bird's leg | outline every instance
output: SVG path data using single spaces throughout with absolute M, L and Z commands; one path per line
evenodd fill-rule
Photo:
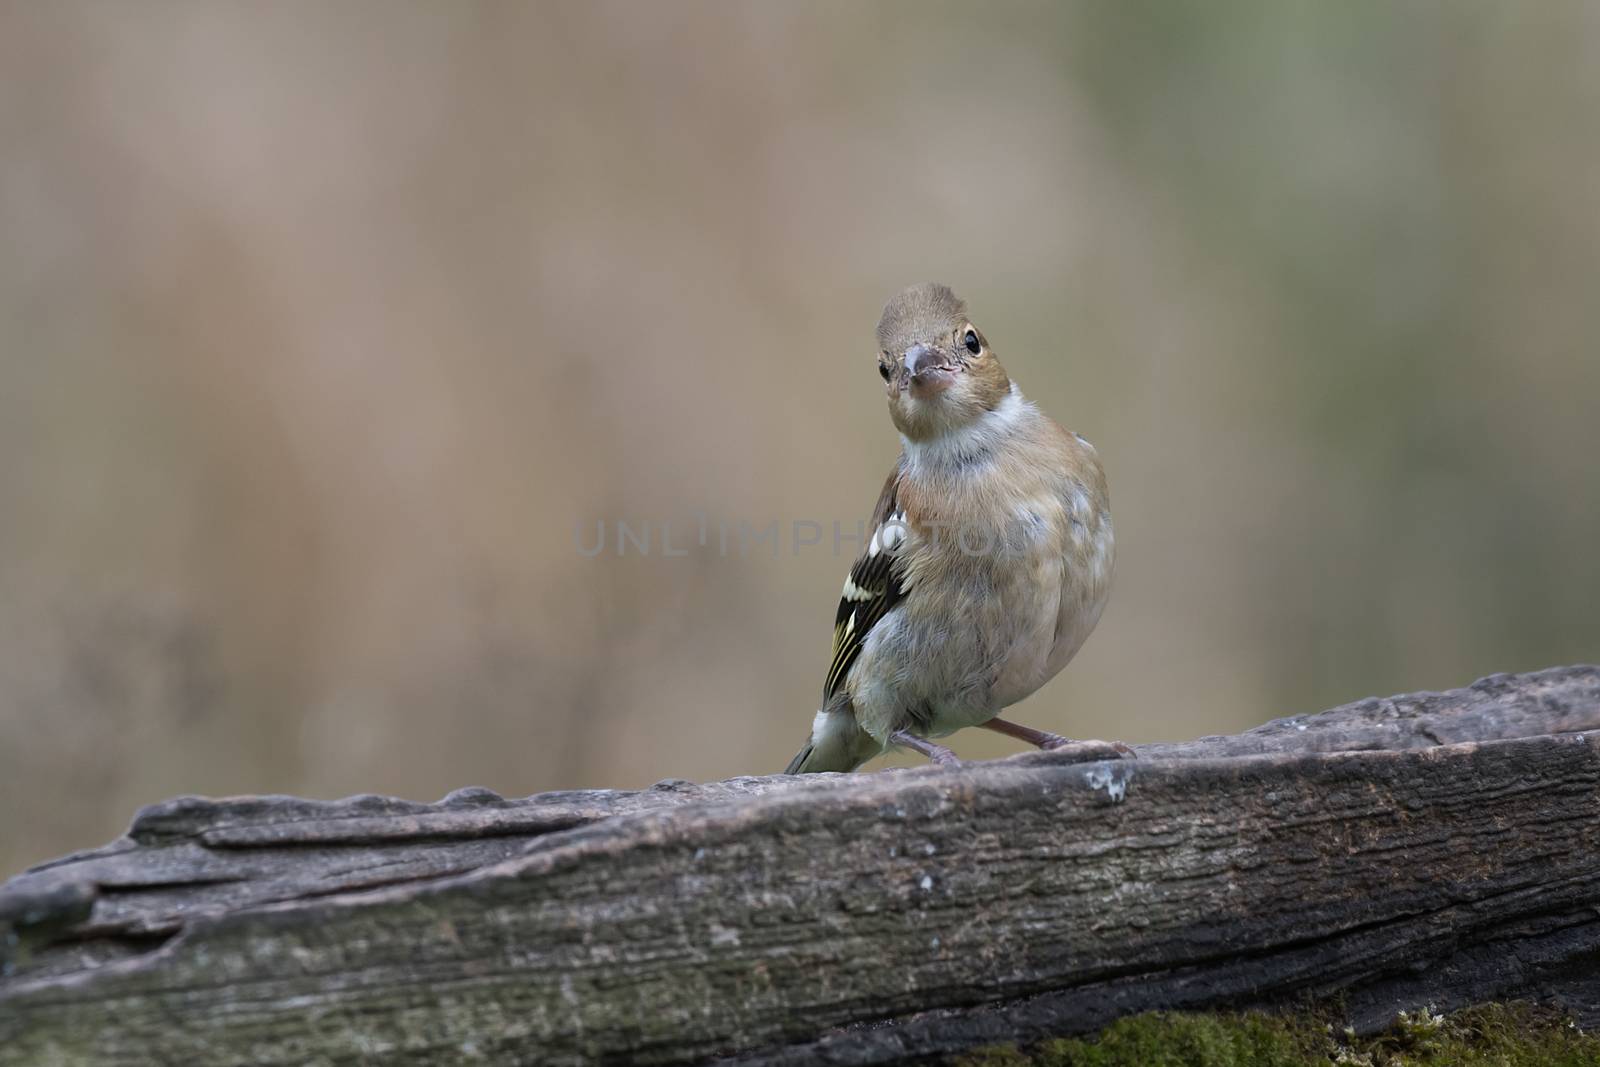
M 1067 739 L 1053 733 L 1038 730 L 1019 724 L 1006 721 L 997 717 L 981 724 L 985 728 L 1023 741 L 1041 749 L 1049 749 L 1056 748 L 1072 742 Z
M 1082 750 L 1073 754 L 1084 760 L 1133 757 L 1135 753 L 1126 745 L 1119 742 L 1085 741 L 1074 741 L 1052 733 L 1037 730 L 996 717 L 982 724 L 984 728 L 1018 739 L 1044 750 L 1056 750 L 1069 747 Z
M 891 743 L 913 750 L 923 755 L 936 764 L 947 766 L 959 765 L 960 761 L 954 752 L 949 749 L 903 730 L 899 730 L 890 735 L 889 739 Z

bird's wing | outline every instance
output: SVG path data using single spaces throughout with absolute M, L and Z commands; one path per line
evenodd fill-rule
M 872 539 L 854 563 L 844 584 L 836 617 L 831 659 L 824 686 L 823 699 L 824 706 L 839 691 L 869 632 L 904 597 L 905 589 L 897 563 L 900 548 L 908 533 L 904 514 L 896 508 L 896 491 L 900 472 L 898 464 L 884 485 L 871 521 Z

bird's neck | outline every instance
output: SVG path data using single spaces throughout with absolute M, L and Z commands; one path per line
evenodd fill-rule
M 902 434 L 905 473 L 912 478 L 941 480 L 959 475 L 988 462 L 1022 431 L 1031 410 L 1014 381 L 995 407 L 966 422 L 929 438 L 914 440 Z

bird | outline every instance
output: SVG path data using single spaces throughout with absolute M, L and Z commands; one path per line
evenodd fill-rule
M 831 655 L 812 731 L 786 773 L 849 772 L 893 747 L 912 749 L 938 764 L 959 764 L 954 752 L 934 740 L 968 727 L 988 728 L 1044 749 L 1071 744 L 1064 737 L 999 718 L 999 712 L 1036 692 L 1074 657 L 1099 620 L 1111 588 L 1115 548 L 1106 475 L 1096 450 L 1082 435 L 1064 429 L 1024 397 L 962 301 L 945 285 L 929 283 L 908 287 L 889 300 L 878 323 L 876 365 L 902 446 L 867 526 L 872 532 L 848 572 L 836 612 Z M 1132 754 L 1117 744 L 1115 755 Z

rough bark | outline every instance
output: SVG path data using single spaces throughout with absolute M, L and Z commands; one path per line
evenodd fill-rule
M 1524 996 L 1558 1000 L 1593 1026 L 1600 1012 L 1600 732 L 1600 667 L 1486 678 L 1468 689 L 1365 701 L 1227 737 L 1137 747 L 1138 760 L 1072 762 L 1084 752 L 1033 753 L 986 763 L 849 776 L 771 777 L 507 799 L 464 789 L 433 805 L 369 796 L 328 803 L 282 797 L 182 798 L 145 809 L 121 841 L 37 867 L 0 887 L 0 1064 L 523 1062 L 893 1063 L 938 1058 L 976 1045 L 1085 1031 L 1137 1010 L 1281 1005 L 1337 996 L 1358 1029 L 1379 1026 L 1401 1008 Z

